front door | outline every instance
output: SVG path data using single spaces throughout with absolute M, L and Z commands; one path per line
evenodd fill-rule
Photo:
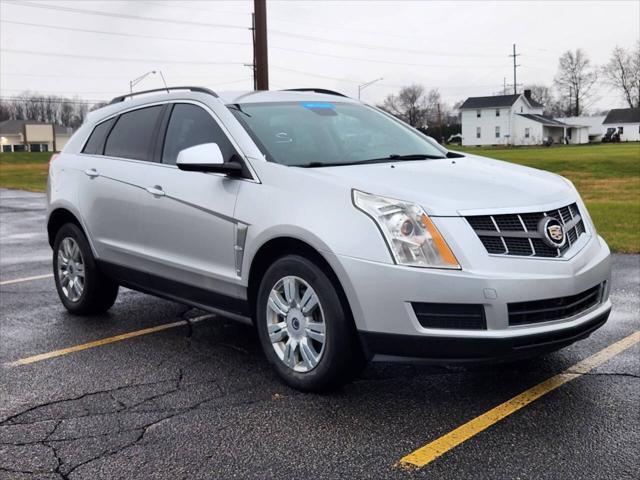
M 203 107 L 189 103 L 180 103 L 172 106 L 162 153 L 162 161 L 153 165 L 145 179 L 147 187 L 151 190 L 145 201 L 143 220 L 144 241 L 147 257 L 147 271 L 157 276 L 170 279 L 205 290 L 236 298 L 241 296 L 235 269 L 235 246 L 236 223 L 234 216 L 235 202 L 241 180 L 218 174 L 180 171 L 175 165 L 178 153 L 185 148 L 205 143 L 217 143 L 226 161 L 235 153 L 235 149 L 210 112 Z

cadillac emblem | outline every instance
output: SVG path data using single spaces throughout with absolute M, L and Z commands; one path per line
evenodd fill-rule
M 543 217 L 538 224 L 538 230 L 542 237 L 544 243 L 553 248 L 560 248 L 564 246 L 566 241 L 566 237 L 563 225 L 559 220 L 553 217 Z

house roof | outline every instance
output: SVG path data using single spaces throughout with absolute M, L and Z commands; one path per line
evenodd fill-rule
M 610 110 L 603 122 L 603 124 L 615 124 L 636 123 L 640 123 L 640 108 L 627 108 L 625 109 L 614 109 Z
M 460 109 L 478 109 L 485 108 L 508 107 L 512 106 L 523 94 L 514 94 L 512 95 L 503 95 L 479 97 L 470 97 L 461 105 Z M 535 108 L 540 108 L 544 106 L 533 99 L 525 97 L 531 106 Z
M 567 127 L 575 127 L 580 125 L 570 125 L 565 123 L 546 116 L 535 114 L 517 114 L 520 116 L 528 119 L 542 124 L 546 126 Z
M 33 125 L 50 125 L 49 123 L 43 122 L 36 122 L 24 120 L 6 120 L 1 122 L 0 123 L 0 134 L 6 134 L 11 135 L 20 134 L 24 132 L 24 124 Z M 71 132 L 71 128 L 59 125 L 55 125 L 54 129 L 56 134 L 67 134 Z

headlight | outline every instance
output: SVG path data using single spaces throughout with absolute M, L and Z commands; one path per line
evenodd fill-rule
M 373 219 L 382 233 L 396 263 L 411 266 L 457 269 L 461 268 L 456 258 L 431 220 L 421 207 L 415 204 L 353 190 L 353 201 L 355 206 Z

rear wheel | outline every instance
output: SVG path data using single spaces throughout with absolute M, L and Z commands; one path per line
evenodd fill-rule
M 56 288 L 63 304 L 69 312 L 80 315 L 86 315 L 107 311 L 115 302 L 118 292 L 118 284 L 101 273 L 97 266 L 89 245 L 82 231 L 74 224 L 69 223 L 60 228 L 55 238 L 53 250 L 53 265 Z
M 260 286 L 257 299 L 257 329 L 266 356 L 286 383 L 297 389 L 308 391 L 320 391 L 333 389 L 351 380 L 361 369 L 365 363 L 352 322 L 342 303 L 333 283 L 319 267 L 304 257 L 292 255 L 278 259 L 266 272 Z

